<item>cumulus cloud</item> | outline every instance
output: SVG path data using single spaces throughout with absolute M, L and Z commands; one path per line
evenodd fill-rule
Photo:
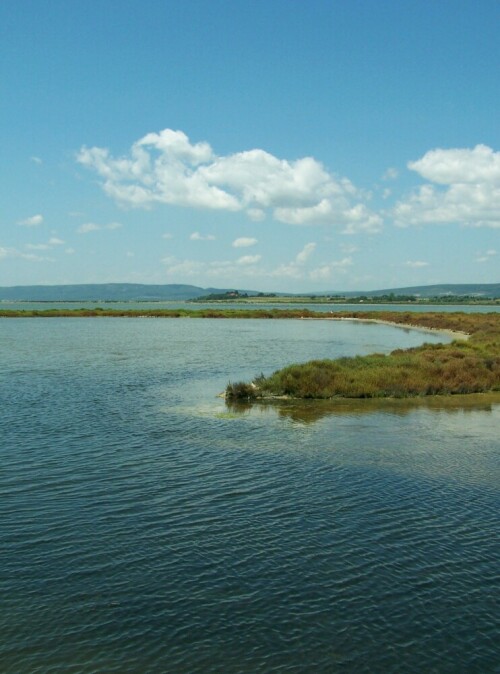
M 24 253 L 15 248 L 9 247 L 0 247 L 0 259 L 13 258 L 17 258 L 35 262 L 44 261 L 54 261 L 54 259 L 49 257 L 36 255 L 32 253 Z
M 250 247 L 255 245 L 259 242 L 256 238 L 248 237 L 242 237 L 235 239 L 232 244 L 233 247 L 237 248 Z
M 245 255 L 234 261 L 225 260 L 221 261 L 204 261 L 188 259 L 181 260 L 173 256 L 167 256 L 161 260 L 165 267 L 165 272 L 167 276 L 177 279 L 197 279 L 201 282 L 207 278 L 223 280 L 228 279 L 233 286 L 235 279 L 245 277 L 252 278 L 286 279 L 324 281 L 336 276 L 345 274 L 353 264 L 352 258 L 348 257 L 320 265 L 316 268 L 310 269 L 306 266 L 298 263 L 296 258 L 288 263 L 281 264 L 273 268 L 267 268 L 259 264 L 262 259 L 260 255 Z
M 475 261 L 479 263 L 484 263 L 490 261 L 493 257 L 497 255 L 497 251 L 493 249 L 488 249 L 485 253 L 481 253 L 476 256 Z
M 103 188 L 109 196 L 126 205 L 148 207 L 156 203 L 162 203 L 197 208 L 231 211 L 245 211 L 251 219 L 260 220 L 269 212 L 280 222 L 299 225 L 316 224 L 336 225 L 350 231 L 380 231 L 382 218 L 370 210 L 364 203 L 368 197 L 345 178 L 338 178 L 327 171 L 320 162 L 310 157 L 293 160 L 280 159 L 261 149 L 248 150 L 225 156 L 217 156 L 207 142 L 191 143 L 184 132 L 166 129 L 158 133 L 150 133 L 134 143 L 127 156 L 114 158 L 106 148 L 83 147 L 77 155 L 77 161 L 96 172 L 102 180 Z
M 316 248 L 316 243 L 311 242 L 305 245 L 303 249 L 297 254 L 296 259 L 297 264 L 304 264 L 311 256 L 314 252 Z
M 97 231 L 102 228 L 98 225 L 94 223 L 87 223 L 80 225 L 77 229 L 77 233 L 81 234 L 85 234 L 89 233 L 93 231 Z
M 55 246 L 64 245 L 64 241 L 56 237 L 51 237 L 48 242 L 44 243 L 40 243 L 34 244 L 31 243 L 25 244 L 25 247 L 31 250 L 47 250 L 52 248 Z
M 496 152 L 484 145 L 478 145 L 472 149 L 436 149 L 426 153 L 422 158 L 408 164 L 408 168 L 429 182 L 421 186 L 407 198 L 398 202 L 393 209 L 393 216 L 396 224 L 403 226 L 411 225 L 456 223 L 464 226 L 500 228 L 500 152 Z
M 85 223 L 79 226 L 76 231 L 80 234 L 88 234 L 88 233 L 105 229 L 110 230 L 115 230 L 121 228 L 123 224 L 116 222 L 112 222 L 105 225 L 100 225 L 95 223 L 89 222 L 91 223 Z
M 417 260 L 415 261 L 411 261 L 409 260 L 405 262 L 405 266 L 411 268 L 417 269 L 419 268 L 423 268 L 429 266 L 429 263 L 424 261 Z
M 258 255 L 248 255 L 240 257 L 237 261 L 239 265 L 252 265 L 258 263 L 261 259 L 261 255 L 256 254 Z
M 198 232 L 194 232 L 189 236 L 190 240 L 197 241 L 208 241 L 215 240 L 215 236 L 211 235 L 203 235 Z
M 43 216 L 41 214 L 37 214 L 22 220 L 17 223 L 18 225 L 23 226 L 30 227 L 34 227 L 38 226 L 42 224 L 44 220 Z
M 49 244 L 45 243 L 33 244 L 28 243 L 27 245 L 26 243 L 26 248 L 30 250 L 46 250 L 50 249 L 50 248 Z

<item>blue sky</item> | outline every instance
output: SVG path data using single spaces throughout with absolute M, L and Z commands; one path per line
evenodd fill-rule
M 3 0 L 0 4 L 0 178 L 0 285 L 119 282 L 176 283 L 275 291 L 357 290 L 439 283 L 499 282 L 500 252 L 500 3 L 496 0 L 372 0 L 54 0 Z

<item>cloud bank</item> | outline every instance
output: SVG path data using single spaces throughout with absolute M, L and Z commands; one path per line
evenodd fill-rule
M 269 213 L 278 221 L 297 225 L 322 224 L 338 226 L 349 233 L 360 231 L 376 232 L 381 228 L 382 218 L 366 206 L 367 195 L 356 187 L 346 178 L 338 178 L 327 171 L 320 162 L 309 156 L 291 161 L 278 158 L 260 148 L 219 157 L 207 142 L 191 143 L 187 135 L 180 131 L 166 129 L 158 133 L 149 133 L 134 143 L 127 156 L 114 158 L 106 148 L 83 147 L 77 155 L 78 162 L 94 171 L 100 176 L 104 191 L 117 201 L 130 206 L 149 207 L 158 202 L 180 206 L 238 212 L 244 210 L 251 219 L 258 220 Z
M 42 224 L 44 220 L 43 216 L 40 214 L 36 214 L 36 215 L 29 217 L 18 222 L 18 225 L 28 227 L 34 227 L 38 226 Z
M 429 182 L 421 186 L 406 199 L 400 201 L 394 206 L 393 215 L 395 223 L 400 226 L 451 223 L 476 227 L 500 228 L 500 152 L 496 152 L 484 145 L 478 145 L 472 149 L 436 149 L 428 152 L 419 160 L 408 163 L 408 168 Z
M 223 156 L 218 156 L 207 142 L 192 143 L 185 133 L 167 128 L 157 133 L 149 133 L 135 142 L 126 156 L 114 157 L 108 149 L 97 147 L 82 147 L 76 158 L 79 163 L 96 172 L 106 193 L 118 202 L 127 206 L 148 208 L 159 203 L 193 208 L 246 213 L 251 220 L 258 221 L 270 215 L 276 221 L 294 225 L 323 225 L 337 227 L 343 234 L 376 233 L 382 229 L 383 216 L 399 226 L 435 224 L 457 224 L 463 226 L 500 228 L 500 153 L 485 145 L 477 145 L 473 148 L 435 149 L 408 163 L 406 167 L 425 182 L 387 209 L 378 211 L 368 205 L 372 194 L 354 186 L 349 179 L 331 174 L 317 159 L 306 157 L 293 160 L 281 159 L 261 149 L 254 149 Z M 395 182 L 400 174 L 395 168 L 388 168 L 382 179 Z M 386 200 L 396 191 L 395 187 L 382 191 L 382 198 Z M 34 216 L 21 223 L 33 225 L 42 216 Z

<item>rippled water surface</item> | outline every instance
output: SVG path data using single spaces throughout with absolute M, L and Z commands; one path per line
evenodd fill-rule
M 385 326 L 323 321 L 100 319 L 0 319 L 0 669 L 1 673 L 209 673 L 302 672 L 482 674 L 499 671 L 499 496 L 500 404 L 488 396 L 410 404 L 402 402 L 287 403 L 230 409 L 216 396 L 229 382 L 269 372 L 292 361 L 382 351 L 442 339 L 437 336 Z

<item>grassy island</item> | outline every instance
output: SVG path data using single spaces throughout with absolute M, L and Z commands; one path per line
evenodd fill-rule
M 262 375 L 250 383 L 240 382 L 228 385 L 225 399 L 236 400 L 281 397 L 323 399 L 341 398 L 398 398 L 435 395 L 466 394 L 500 390 L 500 314 L 360 312 L 346 314 L 330 314 L 328 318 L 368 320 L 462 333 L 460 337 L 448 344 L 427 344 L 406 350 L 398 349 L 388 355 L 376 354 L 332 360 L 316 360 L 301 364 L 289 365 L 267 377 Z

